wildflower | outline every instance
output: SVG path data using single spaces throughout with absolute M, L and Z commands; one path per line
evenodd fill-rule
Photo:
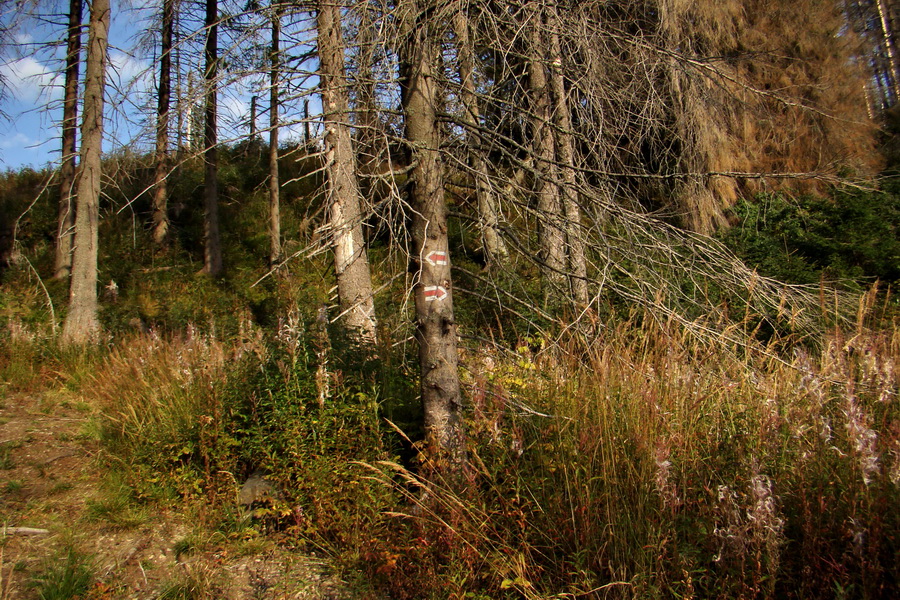
M 864 483 L 868 486 L 879 471 L 879 460 L 876 448 L 877 444 L 877 435 L 875 431 L 868 427 L 868 416 L 858 403 L 854 394 L 848 392 L 846 396 L 845 415 L 847 419 L 846 428 L 852 446 L 858 458 Z
M 680 500 L 675 486 L 670 477 L 671 464 L 669 457 L 671 452 L 670 448 L 666 442 L 662 440 L 657 445 L 655 455 L 656 472 L 655 481 L 657 490 L 663 499 L 664 505 L 674 508 L 680 504 Z

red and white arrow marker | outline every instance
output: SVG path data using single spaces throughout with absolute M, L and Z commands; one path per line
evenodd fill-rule
M 440 251 L 433 251 L 428 253 L 425 257 L 426 262 L 428 262 L 431 266 L 444 265 L 448 265 L 448 256 L 446 252 Z
M 435 301 L 442 301 L 447 297 L 448 293 L 446 289 L 441 286 L 425 286 L 424 290 L 424 294 L 426 302 Z

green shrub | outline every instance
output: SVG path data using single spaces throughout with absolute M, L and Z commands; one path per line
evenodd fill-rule
M 732 209 L 736 224 L 722 234 L 722 240 L 749 264 L 758 268 L 761 273 L 791 283 L 817 284 L 822 280 L 854 284 L 865 286 L 876 279 L 891 285 L 900 278 L 900 195 L 893 190 L 869 193 L 855 190 L 836 191 L 830 198 L 806 196 L 793 200 L 779 194 L 760 196 L 753 200 L 742 200 Z

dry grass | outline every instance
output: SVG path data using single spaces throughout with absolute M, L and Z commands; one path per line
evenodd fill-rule
M 712 342 L 692 340 L 675 327 L 648 323 L 639 329 L 628 323 L 598 341 L 595 350 L 578 358 L 557 350 L 533 352 L 523 343 L 518 362 L 472 357 L 471 483 L 464 492 L 423 479 L 397 464 L 380 465 L 381 478 L 403 492 L 415 509 L 401 512 L 428 545 L 415 545 L 389 567 L 395 578 L 388 584 L 407 591 L 400 573 L 414 581 L 436 581 L 430 598 L 454 588 L 460 594 L 479 588 L 495 598 L 513 588 L 525 598 L 618 597 L 828 597 L 849 589 L 854 597 L 884 597 L 896 589 L 899 520 L 886 509 L 900 501 L 900 425 L 897 366 L 900 349 L 899 331 L 832 333 L 821 352 L 797 350 L 790 360 L 776 360 L 763 348 L 737 355 Z

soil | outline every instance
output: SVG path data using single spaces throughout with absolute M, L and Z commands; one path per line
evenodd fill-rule
M 345 599 L 355 597 L 323 558 L 292 550 L 289 545 L 264 536 L 250 540 L 233 540 L 198 527 L 196 514 L 167 507 L 152 506 L 112 505 L 96 436 L 91 434 L 91 406 L 58 390 L 48 390 L 36 395 L 0 391 L 0 600 L 40 598 L 40 581 L 59 579 L 70 553 L 83 561 L 91 577 L 85 599 L 213 598 L 226 600 Z

